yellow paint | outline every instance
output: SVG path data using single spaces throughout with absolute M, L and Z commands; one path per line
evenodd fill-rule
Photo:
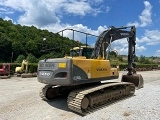
M 114 76 L 118 76 L 119 72 L 118 73 L 119 69 L 120 68 L 111 68 L 110 62 L 109 60 L 95 59 L 80 59 L 82 58 L 77 59 L 78 57 L 77 58 L 73 58 L 73 64 L 74 64 L 81 68 L 88 76 L 89 73 L 91 79 L 92 78 L 98 78 L 105 77 Z
M 27 60 L 23 60 L 21 66 L 22 67 L 16 67 L 15 70 L 16 73 L 22 73 L 24 69 L 24 68 L 26 64 L 26 71 L 25 72 L 29 71 L 28 70 L 28 61 Z
M 66 68 L 66 63 L 59 63 L 58 66 L 60 68 Z

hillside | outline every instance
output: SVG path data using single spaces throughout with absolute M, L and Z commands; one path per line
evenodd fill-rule
M 74 45 L 73 44 L 72 42 L 69 38 L 63 37 L 62 37 L 58 34 L 53 33 L 48 31 L 49 30 L 40 30 L 33 26 L 30 27 L 26 26 L 22 26 L 18 24 L 13 24 L 11 20 L 7 21 L 4 20 L 0 18 L 0 62 L 6 62 L 15 61 L 19 58 L 21 57 L 25 58 L 29 55 L 33 57 L 38 60 L 43 58 L 46 57 L 52 58 L 57 57 L 63 57 L 65 53 L 69 52 L 70 46 Z M 44 49 L 50 49 L 50 50 L 46 52 L 46 50 L 44 53 Z M 44 41 L 43 42 L 43 38 L 46 38 L 46 40 Z M 74 42 L 74 44 L 77 44 L 77 42 Z M 62 43 L 63 41 L 63 45 Z

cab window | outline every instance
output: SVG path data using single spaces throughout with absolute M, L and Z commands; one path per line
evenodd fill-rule
M 92 52 L 93 52 L 93 48 L 83 48 L 82 56 L 85 56 L 87 58 L 91 58 Z

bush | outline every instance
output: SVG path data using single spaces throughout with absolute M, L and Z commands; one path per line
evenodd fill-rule
M 150 70 L 155 69 L 159 68 L 158 67 L 158 65 L 156 64 L 136 64 L 136 68 L 137 70 L 142 69 Z M 123 69 L 127 68 L 128 64 L 120 64 L 119 66 L 120 70 L 125 70 Z
M 29 54 L 28 55 L 26 59 L 29 63 L 37 63 L 38 62 L 36 57 L 32 54 L 31 53 Z
M 25 56 L 23 55 L 19 55 L 16 60 L 15 62 L 17 63 L 21 63 L 25 58 Z
M 33 73 L 37 72 L 37 70 L 38 64 L 36 63 L 33 63 L 29 64 L 29 73 Z
M 37 68 L 38 64 L 36 63 L 29 63 L 28 68 L 28 72 L 31 73 L 37 72 Z M 19 63 L 11 63 L 10 67 L 12 68 L 10 68 L 11 74 L 14 74 L 15 72 L 15 68 L 17 67 L 21 67 L 21 64 Z M 24 69 L 25 71 L 25 68 Z

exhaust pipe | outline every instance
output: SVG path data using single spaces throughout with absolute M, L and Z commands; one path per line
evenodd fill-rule
M 122 77 L 121 81 L 124 82 L 129 82 L 133 83 L 136 87 L 136 89 L 139 89 L 144 87 L 144 81 L 142 76 L 140 75 L 142 74 L 134 74 L 130 75 L 126 74 L 128 75 L 122 75 Z

